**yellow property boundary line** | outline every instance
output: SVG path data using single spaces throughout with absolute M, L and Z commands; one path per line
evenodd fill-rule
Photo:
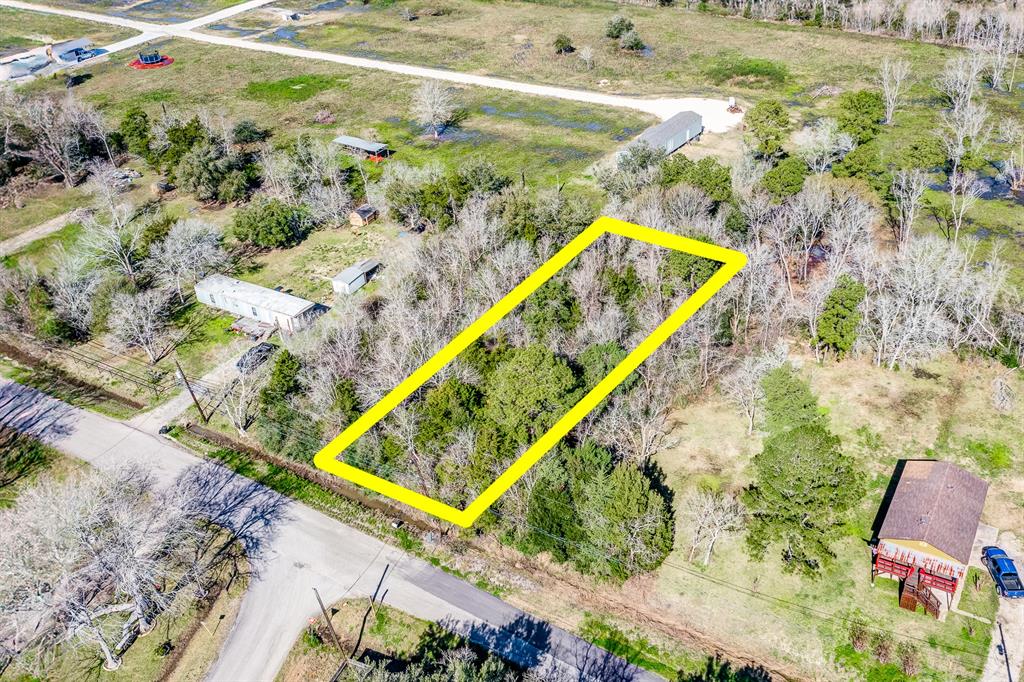
M 342 432 L 314 456 L 314 464 L 323 470 L 459 526 L 468 527 L 660 346 L 689 318 L 745 266 L 747 259 L 744 254 L 734 250 L 606 217 L 601 217 L 555 254 Z M 721 262 L 722 267 L 618 364 L 588 393 L 530 447 L 465 509 L 458 509 L 338 460 L 341 453 L 469 346 L 590 245 L 606 232 Z

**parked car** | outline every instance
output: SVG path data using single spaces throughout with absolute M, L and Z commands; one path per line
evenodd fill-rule
M 236 366 L 239 371 L 244 374 L 248 374 L 264 363 L 278 348 L 272 344 L 267 342 L 261 342 L 245 352 L 237 362 Z
M 982 561 L 987 567 L 994 581 L 1001 596 L 1009 598 L 1024 598 L 1024 585 L 1019 572 L 1013 560 L 1000 548 L 993 546 L 983 547 Z

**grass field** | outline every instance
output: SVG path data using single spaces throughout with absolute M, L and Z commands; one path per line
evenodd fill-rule
M 41 183 L 22 195 L 24 206 L 18 209 L 13 203 L 5 208 L 0 208 L 0 241 L 14 237 L 84 204 L 85 200 L 83 193 L 78 188 L 69 190 L 61 184 Z
M 517 176 L 524 172 L 529 181 L 547 183 L 576 176 L 630 137 L 654 122 L 652 116 L 471 88 L 459 90 L 458 98 L 467 115 L 464 122 L 437 141 L 423 134 L 407 117 L 417 80 L 329 64 L 175 40 L 164 44 L 162 50 L 176 59 L 172 67 L 150 71 L 130 71 L 124 65 L 131 55 L 114 55 L 109 62 L 89 68 L 92 78 L 76 88 L 76 93 L 97 106 L 114 123 L 130 106 L 142 106 L 156 115 L 162 105 L 182 111 L 210 111 L 234 121 L 247 117 L 274 131 L 274 144 L 283 144 L 303 133 L 326 139 L 341 133 L 378 137 L 395 149 L 394 159 L 422 163 L 430 161 L 450 165 L 470 154 L 492 160 L 501 170 Z M 314 115 L 325 108 L 337 117 L 336 125 L 313 124 Z M 38 89 L 63 89 L 63 83 L 51 80 L 31 85 Z
M 501 1 L 449 0 L 439 5 L 421 0 L 404 0 L 361 7 L 309 12 L 296 23 L 289 22 L 285 37 L 263 34 L 260 39 L 276 40 L 340 53 L 510 77 L 523 80 L 636 94 L 793 95 L 822 81 L 850 88 L 868 83 L 883 55 L 911 59 L 918 73 L 930 78 L 941 65 L 942 48 L 836 31 L 751 21 L 686 10 L 682 7 L 646 8 L 619 5 L 611 2 L 538 3 Z M 604 35 L 607 21 L 617 13 L 630 17 L 649 49 L 643 54 L 628 53 Z M 590 45 L 596 58 L 594 68 L 586 69 L 576 53 L 556 55 L 552 44 L 560 33 L 568 36 L 577 49 Z M 251 17 L 272 18 L 265 11 L 255 10 L 232 19 L 240 27 L 253 25 Z M 420 17 L 410 22 L 398 13 L 407 7 Z
M 102 46 L 128 37 L 134 34 L 132 30 L 82 20 L 70 17 L 0 7 L 0 56 L 9 54 L 59 41 L 83 37 L 91 39 L 96 46 Z
M 927 668 L 921 679 L 975 679 L 984 663 L 991 628 L 953 613 L 944 623 L 898 609 L 895 581 L 877 579 L 872 588 L 868 572 L 870 560 L 866 545 L 876 509 L 898 459 L 928 457 L 952 460 L 991 482 L 983 521 L 1004 530 L 1024 533 L 1021 510 L 1024 503 L 1024 421 L 1019 414 L 995 414 L 989 407 L 989 383 L 1003 368 L 976 358 L 961 362 L 948 357 L 924 367 L 927 373 L 889 372 L 857 359 L 820 366 L 805 358 L 803 372 L 829 414 L 832 428 L 870 476 L 869 492 L 838 547 L 836 564 L 815 581 L 784 573 L 776 553 L 759 563 L 748 558 L 741 535 L 724 542 L 707 569 L 687 564 L 686 527 L 680 527 L 676 549 L 658 573 L 657 596 L 673 614 L 723 640 L 742 644 L 746 650 L 811 671 L 830 665 L 868 680 L 884 674 L 887 667 L 849 647 L 847 618 L 860 615 L 872 624 L 913 639 Z M 746 437 L 744 422 L 735 407 L 715 397 L 682 408 L 672 437 L 680 444 L 656 456 L 679 500 L 686 490 L 699 485 L 735 492 L 749 482 L 748 463 L 760 447 L 759 437 Z M 996 598 L 984 575 L 978 593 L 969 579 L 961 609 L 991 620 Z

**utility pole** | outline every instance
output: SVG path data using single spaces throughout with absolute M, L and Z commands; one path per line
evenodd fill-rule
M 314 586 L 313 590 L 324 618 L 333 640 L 339 652 L 343 651 L 340 641 L 331 621 L 330 617 L 324 605 L 317 589 Z
M 1013 680 L 1008 651 L 1006 645 L 1001 621 L 997 621 L 1000 637 L 1001 644 L 1000 646 L 1006 668 L 1008 678 L 1008 682 L 1013 682 Z
M 177 359 L 175 359 L 175 363 L 177 370 L 178 376 L 180 376 L 194 403 L 204 423 L 208 423 L 209 419 L 198 400 L 188 380 Z

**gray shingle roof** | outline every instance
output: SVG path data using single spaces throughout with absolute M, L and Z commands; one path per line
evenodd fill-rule
M 906 462 L 878 535 L 880 539 L 923 541 L 964 564 L 968 564 L 987 493 L 988 483 L 950 462 L 927 460 L 911 460 Z

